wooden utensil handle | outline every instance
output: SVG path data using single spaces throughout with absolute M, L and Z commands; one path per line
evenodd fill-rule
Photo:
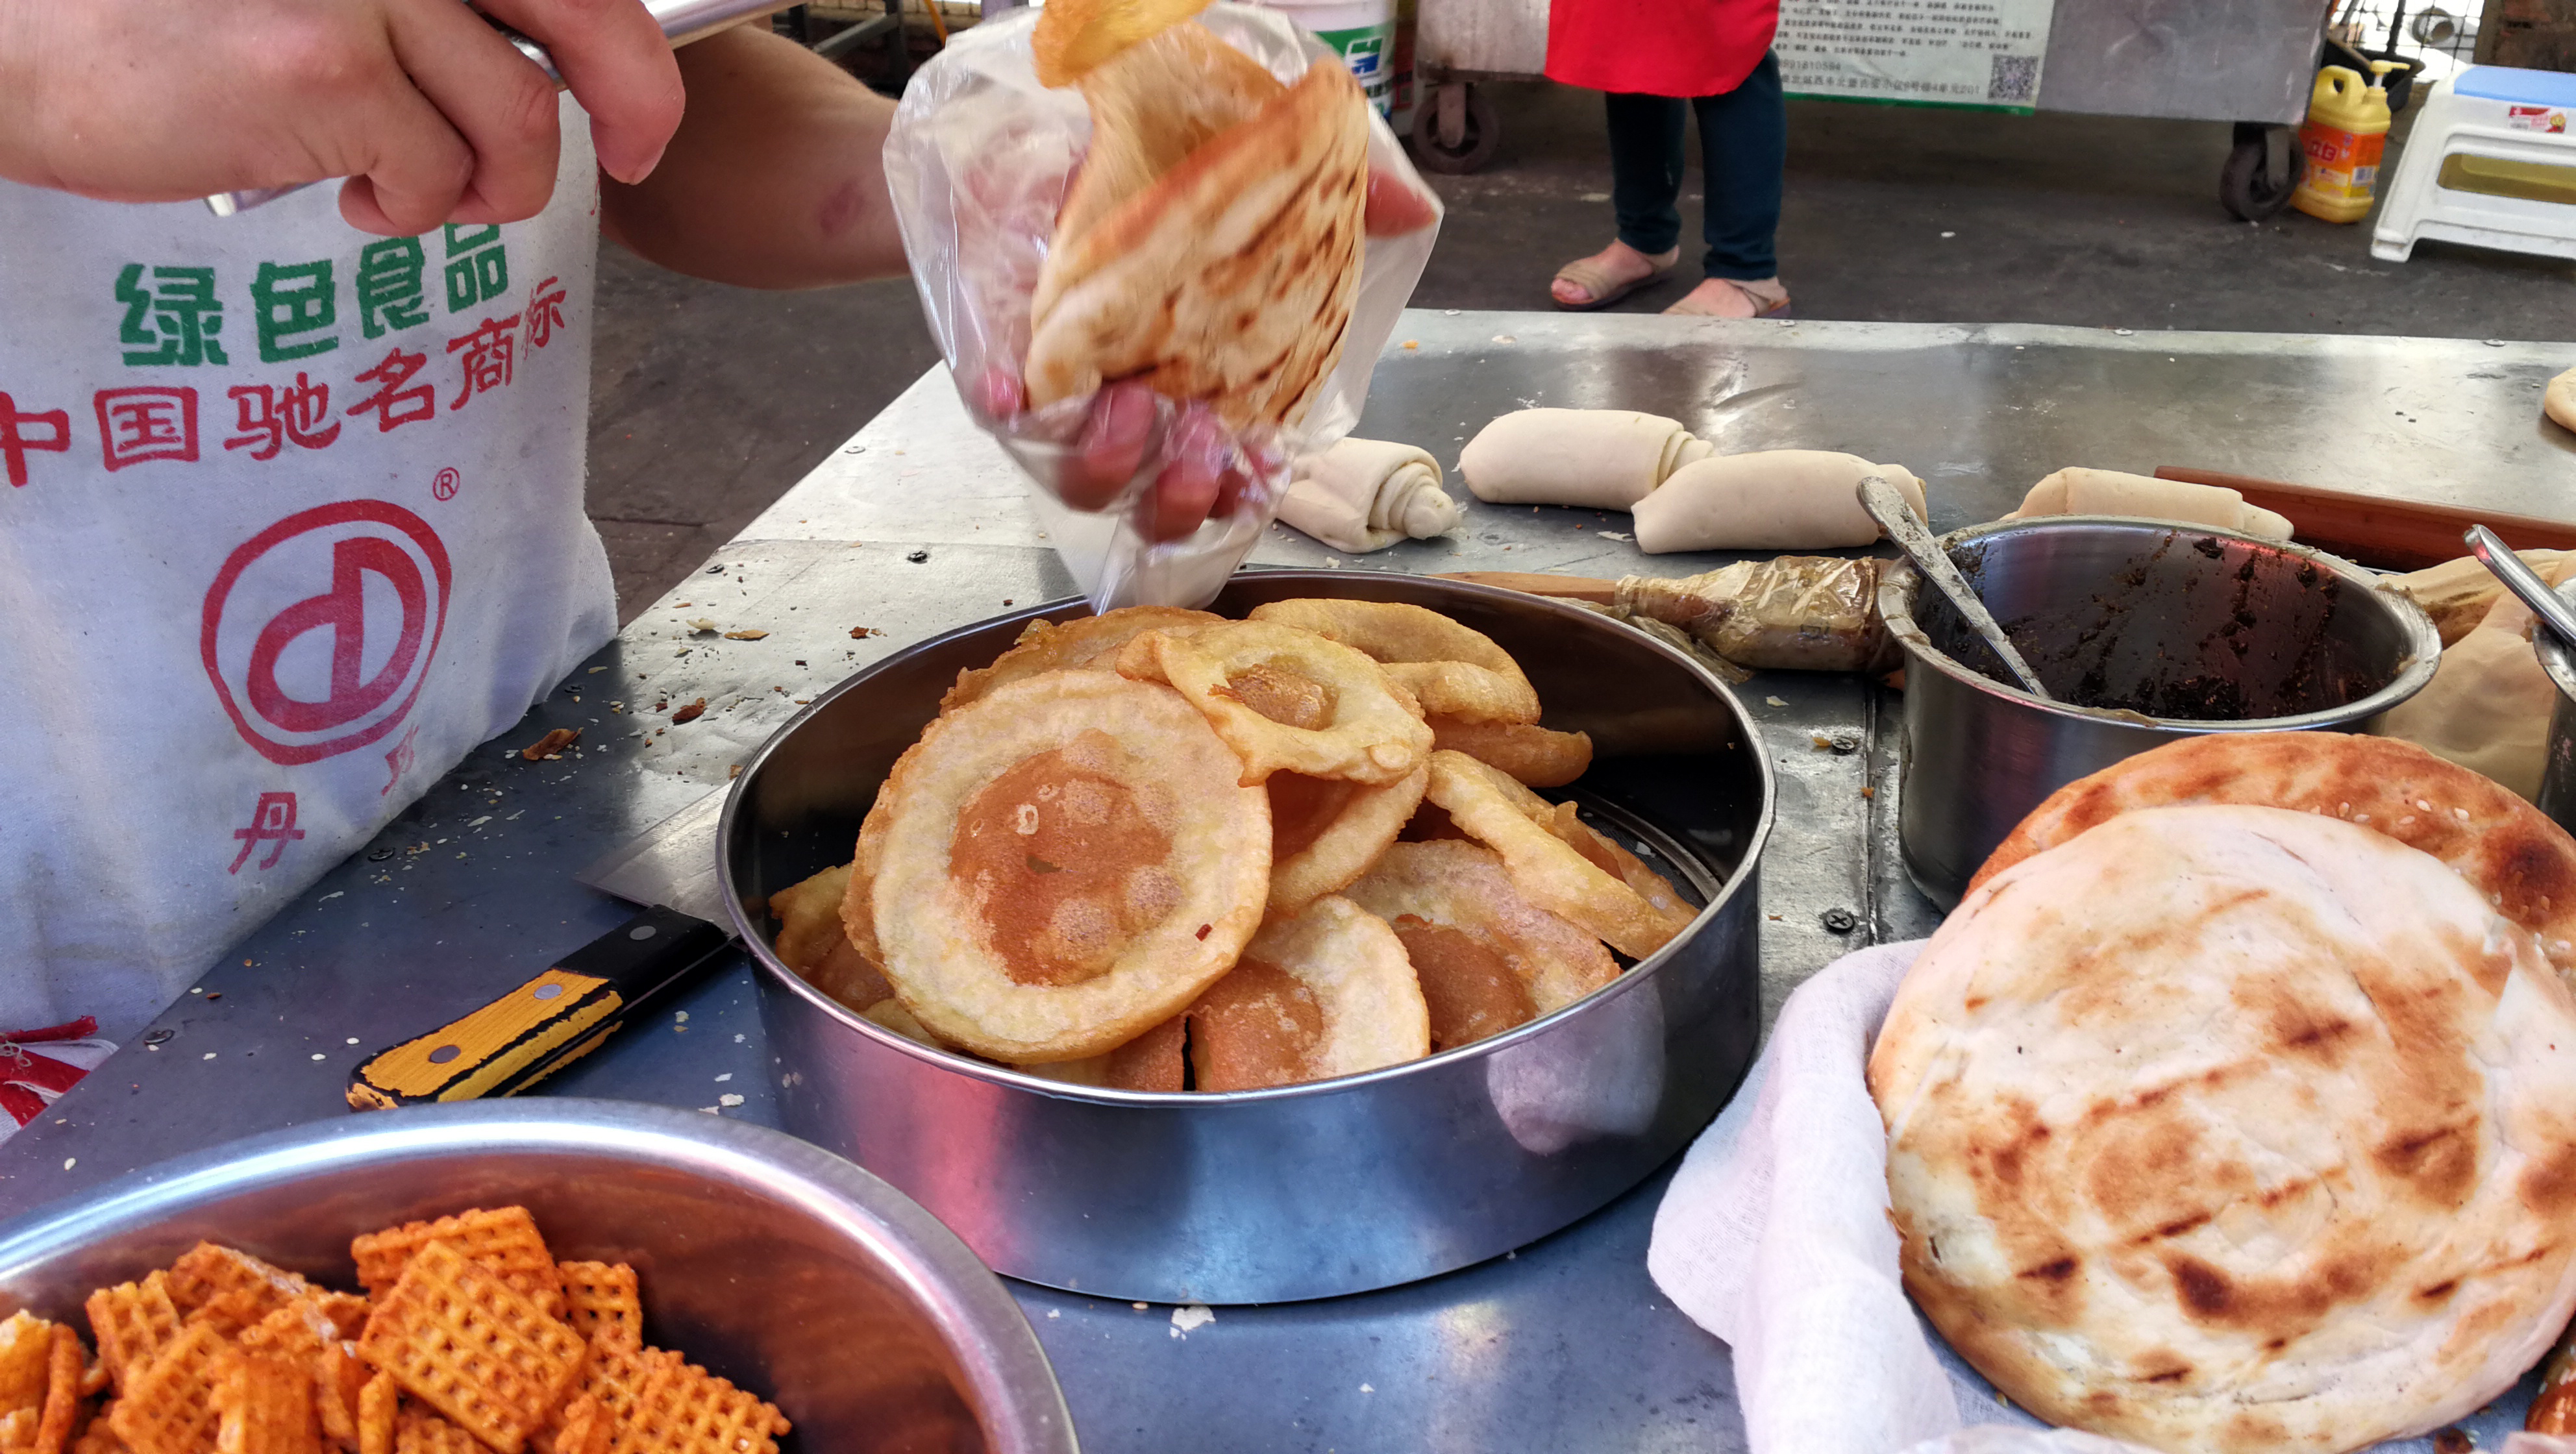
M 2515 549 L 2576 549 L 2576 523 L 2533 517 L 2477 511 L 2322 488 L 2229 473 L 2168 466 L 2154 471 L 2158 478 L 2236 489 L 2249 503 L 2290 519 L 2296 539 L 2369 565 L 2412 570 L 2466 555 L 2460 538 L 2469 525 L 2484 523 Z
M 644 910 L 524 984 L 446 1026 L 372 1055 L 353 1072 L 345 1095 L 353 1110 L 388 1109 L 401 1105 L 517 1094 L 592 1049 L 625 1020 L 721 954 L 731 941 L 719 927 L 669 908 Z
M 1618 581 L 1609 579 L 1517 572 L 1459 572 L 1440 575 L 1434 578 L 1500 587 L 1529 594 L 1587 601 L 1607 605 L 1615 603 Z

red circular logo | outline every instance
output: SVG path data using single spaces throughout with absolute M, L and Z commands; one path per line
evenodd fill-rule
M 324 505 L 280 520 L 233 551 L 205 596 L 200 655 L 219 698 L 242 738 L 272 762 L 289 765 L 318 761 L 376 742 L 403 719 L 417 698 L 443 631 L 452 583 L 448 554 L 435 532 L 416 515 L 388 502 L 361 500 Z

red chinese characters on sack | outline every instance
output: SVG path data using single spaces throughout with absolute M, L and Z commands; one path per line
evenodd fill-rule
M 12 487 L 24 488 L 29 482 L 27 452 L 32 451 L 68 453 L 71 441 L 68 410 L 22 410 L 7 392 L 0 392 L 0 471 Z M 42 436 L 30 432 L 32 427 L 46 430 Z
M 98 391 L 94 397 L 94 409 L 100 431 L 103 465 L 110 472 L 154 460 L 193 462 L 198 459 L 196 390 L 190 387 L 136 386 Z
M 462 361 L 463 386 L 450 405 L 451 411 L 462 408 L 476 394 L 495 390 L 511 383 L 517 330 L 522 316 L 515 313 L 504 319 L 485 318 L 478 328 L 447 343 L 449 354 L 465 351 Z
M 228 872 L 237 874 L 260 843 L 272 844 L 270 851 L 257 867 L 264 871 L 278 864 L 288 843 L 306 837 L 305 831 L 296 827 L 297 801 L 294 792 L 264 792 L 259 795 L 250 825 L 231 834 L 243 844 Z
M 378 365 L 355 376 L 358 383 L 379 383 L 379 389 L 351 406 L 345 413 L 353 416 L 365 412 L 376 412 L 379 433 L 388 432 L 399 425 L 433 418 L 437 409 L 435 386 L 428 384 L 405 388 L 427 363 L 427 355 L 407 353 L 396 345 Z
M 531 350 L 542 350 L 550 343 L 554 330 L 564 326 L 563 305 L 567 295 L 557 276 L 548 276 L 533 289 L 523 311 L 527 341 Z
M 330 418 L 329 385 L 312 382 L 300 371 L 291 385 L 254 385 L 229 387 L 227 393 L 237 406 L 239 434 L 224 441 L 226 450 L 250 448 L 254 459 L 264 461 L 276 458 L 288 442 L 310 451 L 325 448 L 339 437 L 341 422 Z

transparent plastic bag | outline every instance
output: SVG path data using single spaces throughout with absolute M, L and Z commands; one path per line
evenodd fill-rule
M 1091 121 L 1080 91 L 1039 84 L 1029 41 L 1040 12 L 1022 9 L 964 32 L 917 74 L 904 95 L 885 147 L 885 168 L 911 269 L 931 327 L 971 417 L 998 440 L 1028 476 L 1039 520 L 1096 609 L 1138 604 L 1202 606 L 1219 590 L 1274 516 L 1295 456 L 1329 447 L 1357 424 L 1373 369 L 1428 258 L 1439 227 L 1434 223 L 1395 237 L 1370 237 L 1339 362 L 1303 416 L 1286 428 L 1237 431 L 1215 441 L 1243 486 L 1222 496 L 1204 524 L 1180 539 L 1152 542 L 1136 522 L 1155 480 L 1173 457 L 1185 405 L 1157 397 L 1153 442 L 1135 475 L 1097 508 L 1076 508 L 1066 486 L 1093 409 L 1091 396 L 1017 413 L 1022 365 L 1030 340 L 1032 295 L 1070 178 L 1088 142 Z M 1314 61 L 1339 56 L 1276 12 L 1220 2 L 1197 17 L 1198 23 L 1290 84 Z M 1431 198 L 1388 126 L 1371 108 L 1368 165 Z M 1190 428 L 1204 432 L 1208 417 L 1199 410 Z

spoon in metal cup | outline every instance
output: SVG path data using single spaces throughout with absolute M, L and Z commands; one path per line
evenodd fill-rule
M 1904 495 L 1880 476 L 1870 476 L 1860 480 L 1855 493 L 1860 504 L 1910 560 L 1919 574 L 1933 585 L 1957 613 L 2016 678 L 2023 689 L 2045 702 L 2054 700 L 1931 533 L 1915 515 Z
M 2563 641 L 2576 648 L 2576 612 L 2494 532 L 2483 525 L 2472 526 L 2462 537 L 2479 561 Z

